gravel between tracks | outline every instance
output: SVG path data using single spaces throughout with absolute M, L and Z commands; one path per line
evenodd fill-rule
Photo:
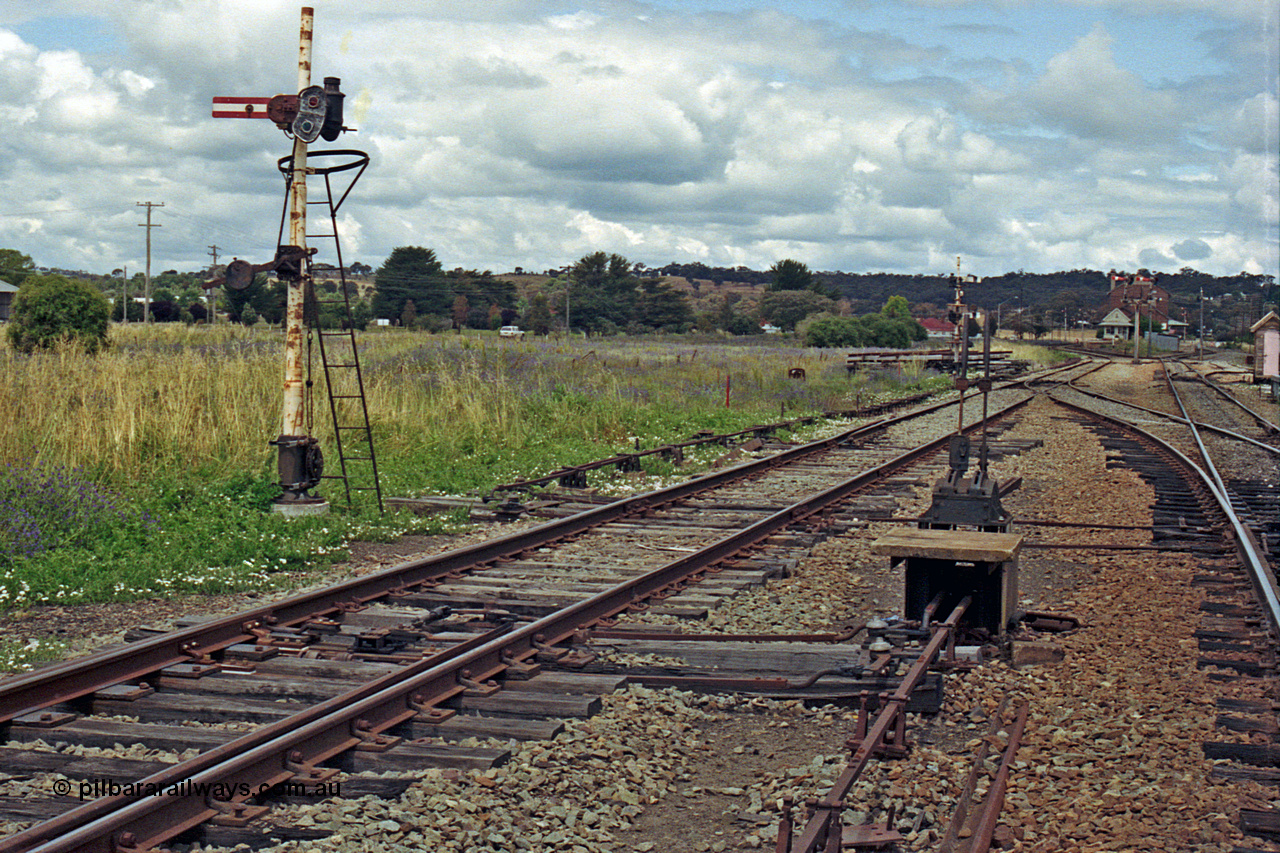
M 1227 737 L 1214 731 L 1214 699 L 1238 691 L 1196 669 L 1195 630 L 1202 593 L 1188 583 L 1198 561 L 1181 553 L 1079 551 L 1024 552 L 1021 568 L 1024 604 L 1077 613 L 1089 627 L 1058 641 L 1067 655 L 1061 664 L 1017 670 L 997 661 L 963 678 L 950 677 L 945 712 L 923 732 L 922 742 L 905 762 L 875 768 L 853 791 L 848 819 L 880 818 L 882 808 L 894 802 L 909 831 L 917 809 L 926 812 L 910 848 L 932 849 L 950 812 L 987 716 L 1005 691 L 1031 699 L 1031 718 L 1005 807 L 1013 832 L 1007 839 L 1010 849 L 1044 851 L 1173 850 L 1226 851 L 1243 837 L 1234 824 L 1238 808 L 1271 803 L 1275 793 L 1253 783 L 1219 783 L 1210 779 L 1200 743 Z M 1130 471 L 1106 469 L 1105 453 L 1088 431 L 1058 414 L 1047 402 L 1038 401 L 1006 437 L 1047 437 L 1045 446 L 1007 461 L 998 477 L 1024 476 L 1025 486 L 1005 502 L 1016 517 L 1098 523 L 1149 523 L 1150 488 Z M 879 612 L 898 595 L 902 577 L 879 569 L 854 542 L 862 538 L 829 542 L 788 583 L 810 587 L 823 585 L 850 592 L 850 575 L 880 580 L 861 593 L 862 613 Z M 824 751 L 794 754 L 753 782 L 740 777 L 737 783 L 766 801 L 792 792 L 799 801 L 824 791 L 844 763 L 839 747 L 851 724 L 840 720 Z M 1036 529 L 1032 537 L 1049 542 L 1151 542 L 1146 532 Z M 748 832 L 734 849 L 756 849 L 760 842 Z M 734 630 L 765 629 L 745 618 L 734 622 Z M 716 814 L 699 814 L 698 826 L 717 826 Z M 860 600 L 850 595 L 844 617 L 854 616 Z
M 908 760 L 876 765 L 853 793 L 848 818 L 875 818 L 893 801 L 909 821 L 924 812 L 908 847 L 930 850 L 948 816 L 988 713 L 1005 689 L 1032 700 L 1032 714 L 1006 805 L 1012 850 L 1057 851 L 1163 850 L 1226 851 L 1241 839 L 1234 817 L 1240 806 L 1267 804 L 1272 794 L 1256 784 L 1211 781 L 1199 744 L 1214 735 L 1214 699 L 1233 690 L 1196 669 L 1194 630 L 1201 592 L 1187 583 L 1197 561 L 1185 555 L 1148 552 L 1028 551 L 1021 564 L 1024 578 L 1049 570 L 1049 581 L 1024 587 L 1028 602 L 1083 616 L 1087 628 L 1058 641 L 1067 654 L 1062 664 L 1017 670 L 997 662 L 962 678 L 950 677 L 945 713 L 922 730 L 920 741 Z M 398 850 L 413 847 L 424 827 L 442 833 L 439 809 L 450 800 L 468 803 L 435 843 L 440 850 L 745 851 L 771 847 L 776 800 L 789 792 L 801 800 L 825 790 L 844 762 L 843 742 L 854 724 L 848 713 L 776 703 L 704 700 L 654 690 L 611 697 L 605 713 L 574 728 L 554 744 L 524 746 L 497 777 L 429 778 L 396 803 L 318 804 L 316 820 L 338 821 L 339 835 L 325 841 L 286 844 L 280 851 Z M 1007 437 L 1052 437 L 1045 446 L 1004 462 L 999 477 L 1024 476 L 1026 485 L 1005 503 L 1017 516 L 1114 523 L 1118 518 L 1143 523 L 1151 491 L 1132 472 L 1106 469 L 1105 454 L 1089 432 L 1037 401 Z M 879 524 L 821 545 L 792 578 L 760 591 L 771 608 L 746 599 L 725 622 L 738 630 L 821 624 L 892 608 L 901 580 L 865 551 Z M 1034 536 L 1049 541 L 1150 541 L 1145 532 L 1069 532 L 1037 527 Z M 522 795 L 494 793 L 504 785 L 540 779 Z M 832 613 L 815 615 L 812 604 L 825 599 Z

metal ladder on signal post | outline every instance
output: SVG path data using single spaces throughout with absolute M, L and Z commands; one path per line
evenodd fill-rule
M 308 199 L 307 205 L 324 205 L 328 211 L 329 233 L 306 234 L 307 239 L 333 239 L 339 275 L 338 297 L 329 299 L 319 299 L 310 276 L 307 298 L 307 323 L 318 341 L 338 456 L 340 474 L 322 474 L 321 479 L 342 480 L 348 506 L 352 505 L 352 492 L 371 492 L 375 494 L 380 514 L 384 510 L 373 437 L 353 321 L 350 295 L 337 227 L 337 212 L 368 165 L 369 157 L 363 152 L 353 150 L 309 151 L 309 160 L 329 156 L 345 156 L 353 158 L 350 162 L 330 167 L 308 167 L 308 173 L 324 177 L 325 199 L 314 201 Z M 320 323 L 320 307 L 339 304 L 342 321 L 340 330 L 325 330 Z M 353 169 L 358 170 L 348 186 L 335 201 L 331 175 Z M 288 176 L 291 172 L 284 167 L 291 157 L 280 160 L 280 170 Z

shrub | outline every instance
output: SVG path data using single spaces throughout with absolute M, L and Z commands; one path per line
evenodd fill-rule
M 107 344 L 107 332 L 110 307 L 106 298 L 88 283 L 56 275 L 29 277 L 21 286 L 13 302 L 8 334 L 11 345 L 20 352 L 30 353 L 38 349 L 49 349 L 66 342 L 75 342 L 88 352 L 95 353 Z
M 807 346 L 818 347 L 859 347 L 867 345 L 867 337 L 863 328 L 857 319 L 824 315 L 807 325 L 803 331 L 803 340 Z

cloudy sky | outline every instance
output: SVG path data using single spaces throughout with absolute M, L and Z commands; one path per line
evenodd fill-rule
M 946 273 L 961 255 L 965 272 L 980 275 L 1088 267 L 1278 273 L 1277 4 L 1274 0 L 759 0 L 432 0 L 316 1 L 315 78 L 341 76 L 352 128 L 336 145 L 368 151 L 372 163 L 340 213 L 345 258 L 377 265 L 399 244 L 433 247 L 446 267 L 542 270 L 603 249 L 652 266 L 677 261 L 762 268 L 789 256 L 820 270 Z M 274 95 L 295 89 L 300 4 L 261 0 L 6 0 L 0 7 L 0 198 L 0 246 L 26 252 L 40 265 L 106 272 L 123 265 L 139 271 L 145 257 L 142 201 L 154 202 L 153 271 L 202 269 L 214 244 L 222 256 L 264 261 L 272 255 L 284 191 L 274 161 L 290 152 L 288 139 L 268 121 L 213 120 L 209 108 L 214 95 Z

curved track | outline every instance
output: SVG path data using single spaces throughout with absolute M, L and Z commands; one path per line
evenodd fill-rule
M 1274 678 L 1266 664 L 1272 657 L 1280 621 L 1274 568 L 1238 515 L 1207 454 L 1192 459 L 1163 435 L 1099 408 L 1120 409 L 1102 395 L 1085 396 L 1072 386 L 1050 389 L 1048 397 L 1089 427 L 1108 450 L 1108 458 L 1137 472 L 1155 491 L 1151 540 L 1154 553 L 1183 550 L 1200 554 L 1218 568 L 1207 572 L 1197 581 L 1228 601 L 1208 603 L 1205 622 L 1197 631 L 1202 652 L 1199 665 L 1230 672 L 1235 676 Z M 1027 720 L 1028 706 L 1024 704 L 1007 725 L 1001 712 L 992 715 L 992 727 L 983 742 L 961 802 L 968 807 L 986 758 L 987 743 L 999 743 L 1006 749 L 986 795 L 970 814 L 958 807 L 938 850 L 987 850 L 992 841 L 1012 764 Z M 809 808 L 810 818 L 794 831 L 784 816 L 791 843 L 778 846 L 793 853 L 817 853 L 834 848 L 834 839 L 842 837 L 846 844 L 868 828 L 842 825 L 854 783 L 867 764 L 865 749 L 859 747 L 835 785 Z M 1253 753 L 1228 741 L 1204 743 L 1206 758 L 1248 759 Z M 1250 626 L 1255 612 L 1271 627 L 1266 635 L 1258 635 Z M 1178 443 L 1199 443 L 1194 431 L 1184 432 Z M 1034 815 L 1011 824 L 1041 823 L 1045 816 Z M 1010 730 L 1007 739 L 993 736 L 1002 725 Z M 937 647 L 929 647 L 922 656 L 937 655 Z M 1252 603 L 1240 593 L 1252 590 Z M 1247 774 L 1247 769 L 1219 772 Z M 883 738 L 884 731 L 873 730 L 872 734 Z M 1191 422 L 1185 410 L 1181 421 Z M 1004 835 L 1006 848 L 1013 837 Z

